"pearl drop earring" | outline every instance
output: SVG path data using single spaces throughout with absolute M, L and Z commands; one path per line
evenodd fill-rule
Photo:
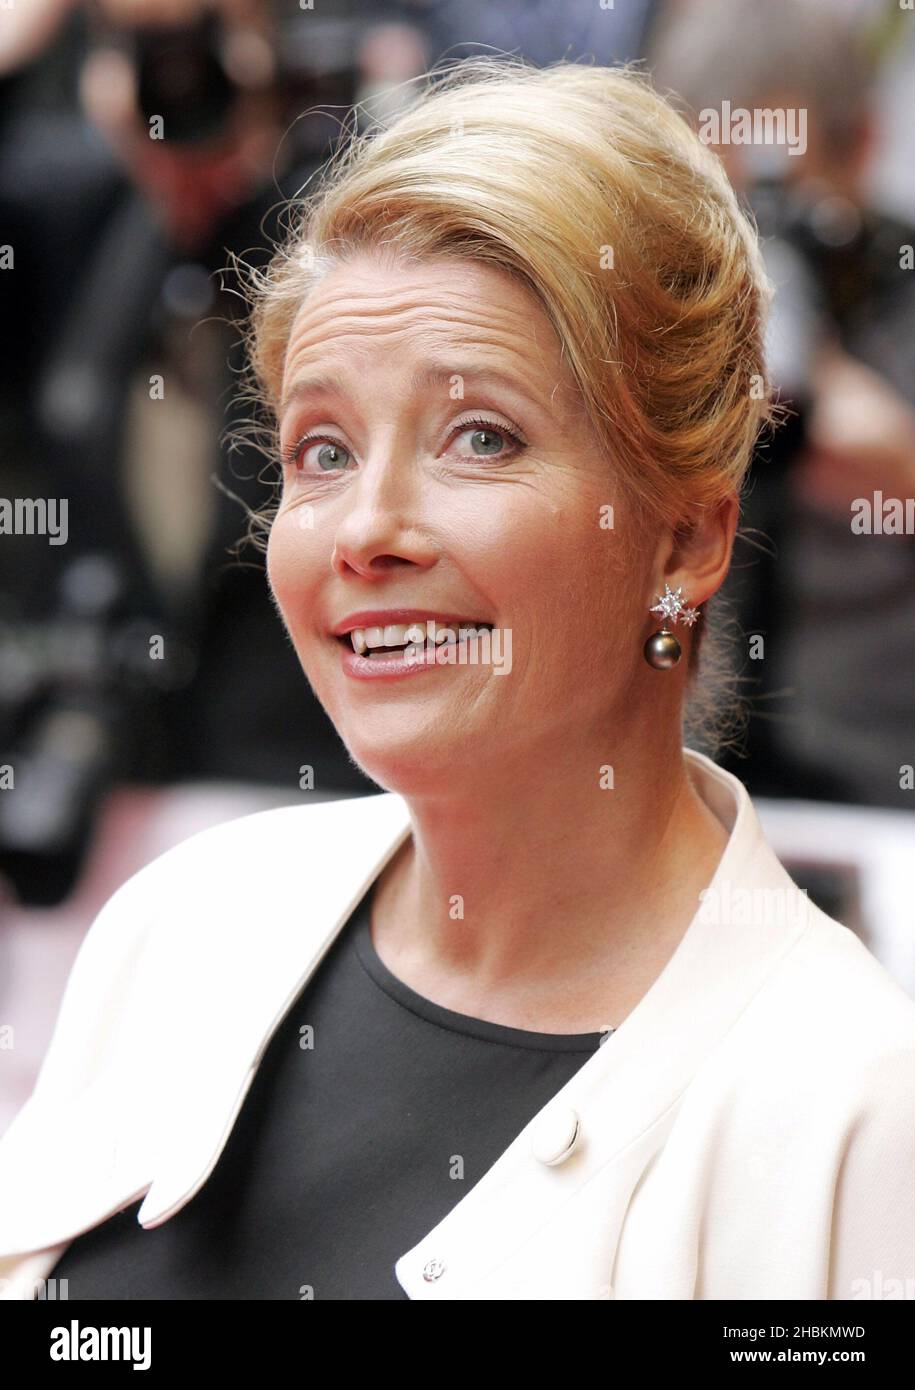
M 651 635 L 646 642 L 643 650 L 645 659 L 653 668 L 663 670 L 671 669 L 678 664 L 682 654 L 680 642 L 664 620 L 660 629 Z M 674 591 L 665 583 L 665 592 L 649 610 L 660 614 L 674 626 L 679 622 L 689 627 L 693 626 L 700 615 L 699 610 L 685 605 L 681 586 Z

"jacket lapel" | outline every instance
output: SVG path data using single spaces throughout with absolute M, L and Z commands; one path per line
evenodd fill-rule
M 126 1044 L 94 1085 L 67 1103 L 30 1101 L 0 1142 L 0 1258 L 66 1242 L 145 1193 L 138 1219 L 147 1229 L 162 1224 L 192 1199 L 214 1169 L 270 1039 L 363 895 L 410 833 L 409 808 L 400 796 L 385 794 L 260 813 L 177 847 L 166 886 L 169 913 L 146 938 L 131 993 Z M 686 751 L 704 796 L 732 831 L 706 898 L 661 974 L 627 1019 L 522 1131 L 489 1170 L 426 1237 L 396 1261 L 396 1276 L 411 1299 L 558 1297 L 609 1298 L 613 1257 L 631 1191 L 672 1125 L 678 1100 L 701 1065 L 803 931 L 807 916 L 789 906 L 799 893 L 769 847 L 742 784 L 700 755 Z M 579 1142 L 566 1160 L 548 1165 L 531 1147 L 560 1110 L 580 1122 Z M 747 906 L 747 894 L 779 892 L 789 909 L 774 913 Z M 168 999 L 170 1020 L 162 1020 L 162 999 Z M 251 862 L 264 862 L 263 874 L 251 872 Z

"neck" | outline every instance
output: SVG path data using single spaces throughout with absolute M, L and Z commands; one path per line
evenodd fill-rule
M 677 731 L 666 743 L 614 752 L 612 789 L 602 789 L 595 750 L 567 748 L 548 764 L 531 758 L 500 773 L 485 768 L 467 782 L 409 799 L 413 833 L 377 884 L 373 909 L 373 936 L 380 955 L 395 973 L 447 1006 L 476 1001 L 481 1016 L 499 1015 L 540 1031 L 567 1031 L 560 1024 L 595 1012 L 594 1029 L 606 1026 L 607 1008 L 615 1007 L 614 1027 L 637 1001 L 671 955 L 699 906 L 698 894 L 712 878 L 729 836 L 693 788 Z M 606 984 L 615 981 L 612 1002 Z

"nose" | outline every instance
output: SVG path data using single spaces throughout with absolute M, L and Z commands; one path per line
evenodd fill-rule
M 437 560 L 437 549 L 419 519 L 421 481 L 419 472 L 389 447 L 383 458 L 377 456 L 366 461 L 347 489 L 341 502 L 343 510 L 336 527 L 331 562 L 334 572 L 342 576 L 355 573 L 365 577 L 374 577 L 393 568 L 412 565 L 427 569 Z

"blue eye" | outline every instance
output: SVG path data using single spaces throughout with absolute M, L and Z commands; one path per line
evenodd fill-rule
M 473 429 L 471 436 L 471 447 L 479 454 L 483 456 L 493 453 L 498 453 L 503 446 L 503 437 L 498 431 L 483 427 Z M 482 439 L 482 445 L 479 449 L 476 443 Z
M 483 437 L 485 441 L 482 448 L 477 450 L 475 443 L 471 445 L 478 458 L 497 457 L 504 451 L 505 440 L 509 440 L 513 446 L 512 453 L 526 446 L 519 435 L 501 423 L 483 418 L 467 420 L 455 427 L 458 434 L 470 433 L 475 438 Z
M 317 462 L 322 471 L 332 471 L 340 466 L 340 455 L 350 453 L 346 449 L 335 441 L 326 441 L 322 449 L 318 450 Z
M 309 444 L 320 443 L 324 446 L 318 453 L 316 461 L 319 469 L 324 472 L 346 471 L 347 463 L 341 463 L 341 454 L 351 458 L 350 450 L 332 437 L 320 434 L 305 436 L 297 441 L 286 451 L 283 461 L 286 466 L 295 467 L 298 472 L 307 472 L 303 464 L 299 464 L 299 457 Z

